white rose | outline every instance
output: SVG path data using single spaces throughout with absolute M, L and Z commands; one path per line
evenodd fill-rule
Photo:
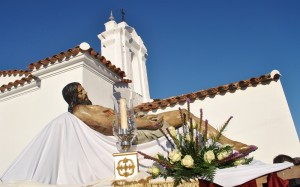
M 160 173 L 160 169 L 158 167 L 154 166 L 151 167 L 147 169 L 149 170 L 147 172 L 153 175 L 158 176 Z
M 210 162 L 212 161 L 215 159 L 215 155 L 212 150 L 208 151 L 204 154 L 204 161 L 208 163 L 212 163 Z
M 193 164 L 194 166 L 194 161 L 192 157 L 190 155 L 186 155 L 181 161 L 181 165 L 182 165 L 188 168 L 192 168 Z
M 168 156 L 170 159 L 172 163 L 174 163 L 181 160 L 181 157 L 182 155 L 180 151 L 176 149 L 174 149 L 174 150 L 170 152 Z
M 234 165 L 237 166 L 241 165 L 245 163 L 245 159 L 243 158 L 241 158 L 239 159 L 235 161 L 234 160 Z
M 170 127 L 168 127 L 168 129 L 170 133 L 173 137 L 176 137 L 177 136 L 177 132 L 175 128 L 172 126 Z
M 220 160 L 221 160 L 229 156 L 231 153 L 226 151 L 223 151 L 217 154 L 217 159 Z

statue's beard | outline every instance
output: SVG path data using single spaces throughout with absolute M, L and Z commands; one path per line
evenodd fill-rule
M 87 95 L 84 99 L 80 99 L 79 102 L 80 105 L 92 105 L 92 103 L 89 99 Z

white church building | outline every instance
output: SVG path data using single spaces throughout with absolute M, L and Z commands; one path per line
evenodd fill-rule
M 216 127 L 222 125 L 232 114 L 234 117 L 224 135 L 232 139 L 257 146 L 258 150 L 252 154 L 255 159 L 271 164 L 273 158 L 279 154 L 285 154 L 293 157 L 300 156 L 300 144 L 296 130 L 280 80 L 280 73 L 275 70 L 261 76 L 246 78 L 233 83 L 212 88 L 189 93 L 183 93 L 183 95 L 152 100 L 149 93 L 149 89 L 146 64 L 147 56 L 147 50 L 141 37 L 137 34 L 136 30 L 125 22 L 118 23 L 111 17 L 105 25 L 105 31 L 97 35 L 101 42 L 101 53 L 96 51 L 85 42 L 65 51 L 29 64 L 26 70 L 0 70 L 0 147 L 1 151 L 0 174 L 4 171 L 32 139 L 55 117 L 67 111 L 68 107 L 62 96 L 62 88 L 70 82 L 80 82 L 88 93 L 90 100 L 95 104 L 113 108 L 112 93 L 122 88 L 131 89 L 139 95 L 139 104 L 135 109 L 149 113 L 158 113 L 187 107 L 185 102 L 188 97 L 192 101 L 191 110 L 195 115 L 199 115 L 199 109 L 203 107 L 205 117 Z

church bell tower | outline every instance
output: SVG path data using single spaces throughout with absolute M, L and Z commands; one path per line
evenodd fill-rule
M 101 42 L 101 52 L 104 57 L 118 67 L 119 67 L 125 72 L 128 79 L 133 80 L 129 85 L 132 90 L 141 96 L 142 102 L 146 102 L 150 101 L 149 87 L 148 82 L 147 71 L 146 66 L 147 50 L 141 38 L 137 33 L 134 28 L 129 26 L 125 21 L 124 17 L 124 13 L 122 9 L 122 20 L 120 23 L 116 23 L 116 22 L 111 11 L 110 15 L 109 20 L 105 25 L 105 31 L 99 34 L 98 37 Z

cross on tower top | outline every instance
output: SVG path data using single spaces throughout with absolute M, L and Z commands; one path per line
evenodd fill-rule
M 121 20 L 122 22 L 125 21 L 125 13 L 123 8 L 119 11 L 121 11 Z

